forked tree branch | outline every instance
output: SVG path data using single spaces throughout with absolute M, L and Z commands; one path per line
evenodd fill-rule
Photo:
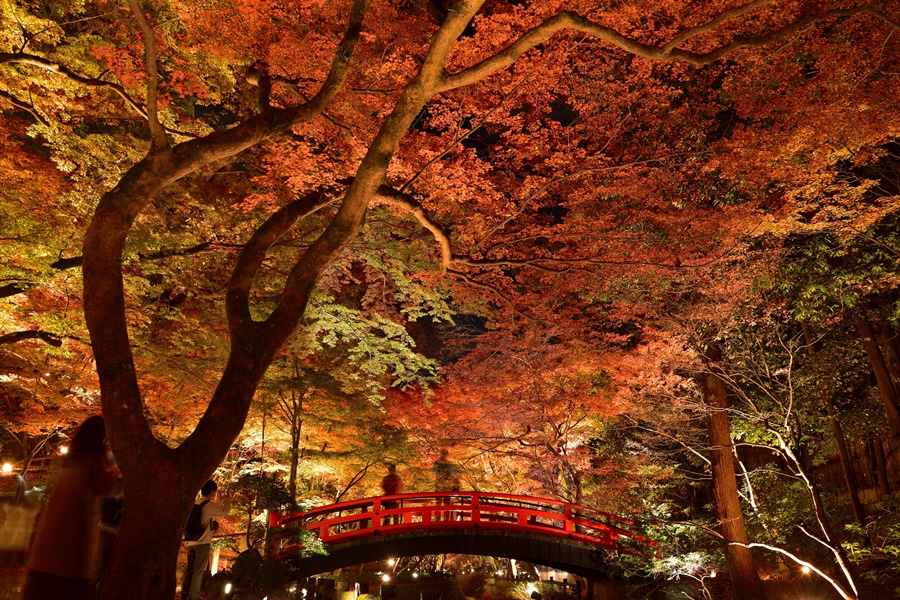
M 88 87 L 106 89 L 110 90 L 120 97 L 124 102 L 144 119 L 148 119 L 148 113 L 141 104 L 131 97 L 121 85 L 97 78 L 84 77 L 56 62 L 35 55 L 20 53 L 0 53 L 0 64 L 21 64 L 35 67 L 58 74 L 72 81 Z M 196 134 L 165 127 L 166 132 L 188 138 L 195 138 Z
M 330 199 L 322 190 L 316 190 L 282 207 L 268 218 L 253 234 L 242 250 L 226 289 L 226 312 L 233 337 L 246 333 L 246 328 L 253 323 L 250 313 L 249 297 L 252 284 L 260 269 L 268 251 L 279 239 L 289 231 L 298 220 L 310 215 L 324 206 Z
M 0 53 L 0 64 L 20 64 L 37 67 L 41 69 L 62 75 L 72 81 L 88 87 L 102 88 L 111 90 L 143 117 L 147 119 L 147 114 L 143 107 L 129 95 L 121 85 L 95 78 L 84 77 L 77 74 L 61 64 L 35 55 L 20 53 Z

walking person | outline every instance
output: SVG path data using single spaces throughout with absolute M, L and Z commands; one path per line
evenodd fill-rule
M 231 498 L 226 499 L 223 503 L 218 502 L 218 486 L 213 480 L 209 480 L 201 487 L 200 496 L 195 502 L 194 510 L 200 510 L 200 526 L 202 530 L 197 538 L 187 540 L 187 563 L 182 579 L 181 596 L 182 600 L 199 600 L 204 575 L 208 570 L 208 563 L 213 531 L 218 528 L 213 516 L 227 516 L 231 506 Z
M 389 496 L 401 493 L 403 484 L 402 480 L 396 473 L 396 464 L 387 464 L 388 474 L 382 478 L 381 485 L 384 495 Z M 386 500 L 381 503 L 382 509 L 391 509 L 399 507 L 399 502 L 395 500 Z M 396 524 L 400 523 L 400 514 L 395 514 L 391 519 L 392 523 Z M 385 518 L 382 524 L 387 526 L 389 518 Z
M 116 492 L 122 485 L 111 459 L 106 437 L 105 425 L 102 416 L 92 416 L 82 423 L 73 436 L 69 450 L 40 519 L 27 565 L 28 570 L 22 600 L 46 600 L 50 599 L 81 600 L 94 600 L 96 593 L 94 580 L 97 575 L 97 563 L 101 499 Z

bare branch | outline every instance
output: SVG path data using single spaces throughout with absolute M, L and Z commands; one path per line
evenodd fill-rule
M 155 32 L 140 7 L 139 0 L 128 0 L 130 7 L 141 30 L 144 43 L 146 70 L 148 75 L 148 80 L 146 92 L 147 116 L 151 134 L 153 150 L 160 150 L 168 147 L 165 132 L 160 123 L 158 116 L 158 97 L 159 75 L 158 71 Z
M 40 125 L 46 125 L 48 124 L 46 120 L 37 110 L 33 105 L 20 100 L 6 91 L 0 90 L 0 98 L 7 100 L 11 104 L 15 107 L 27 111 Z
M 38 56 L 19 53 L 0 53 L 0 64 L 21 64 L 35 67 L 61 75 L 72 81 L 88 87 L 108 89 L 120 97 L 125 103 L 142 117 L 148 120 L 148 116 L 143 106 L 131 97 L 121 85 L 98 78 L 91 78 L 80 76 L 69 69 L 57 63 Z M 195 134 L 165 127 L 166 132 L 189 138 L 196 138 Z
M 748 4 L 730 9 L 721 13 L 714 18 L 703 25 L 691 28 L 683 32 L 662 47 L 662 52 L 668 54 L 678 46 L 684 42 L 712 30 L 719 25 L 727 20 L 741 16 L 761 6 L 772 3 L 775 0 L 755 0 Z
M 858 600 L 855 596 L 849 595 L 841 584 L 812 564 L 801 559 L 787 550 L 778 547 L 760 543 L 750 543 L 746 544 L 738 542 L 729 542 L 729 545 L 734 545 L 749 548 L 763 548 L 786 556 L 798 564 L 811 570 L 816 573 L 831 584 L 844 600 Z
M 479 129 L 496 111 L 500 109 L 504 102 L 509 97 L 528 81 L 528 76 L 521 80 L 506 93 L 501 97 L 500 101 L 476 122 L 472 125 L 470 129 L 463 134 L 457 135 L 454 139 L 444 150 L 433 157 L 424 165 L 408 180 L 402 185 L 399 191 L 404 192 L 433 164 L 443 158 L 453 150 L 458 144 L 467 139 Z
M 446 273 L 452 261 L 451 247 L 449 238 L 441 226 L 430 218 L 418 202 L 410 196 L 383 184 L 379 189 L 375 199 L 382 203 L 403 209 L 413 215 L 423 227 L 430 231 L 440 247 L 441 257 L 442 273 Z
M 437 91 L 442 92 L 473 84 L 495 72 L 512 64 L 525 52 L 547 41 L 558 32 L 566 30 L 580 31 L 612 45 L 632 55 L 656 61 L 681 61 L 696 66 L 707 65 L 742 48 L 769 45 L 824 19 L 848 16 L 868 11 L 867 6 L 843 10 L 832 10 L 818 15 L 801 17 L 780 28 L 763 35 L 738 38 L 714 50 L 703 53 L 690 52 L 671 47 L 672 42 L 662 47 L 651 46 L 621 34 L 612 28 L 601 25 L 571 11 L 563 11 L 524 33 L 521 37 L 499 52 L 466 69 L 445 77 Z M 723 13 L 706 23 L 684 33 L 685 41 L 705 31 L 709 31 L 722 22 L 737 15 Z M 757 1 L 747 6 L 731 10 L 745 12 L 757 6 Z

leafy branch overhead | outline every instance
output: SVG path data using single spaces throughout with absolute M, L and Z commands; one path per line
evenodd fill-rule
M 482 486 L 478 472 L 490 473 L 511 490 L 530 485 L 567 500 L 602 502 L 602 485 L 621 490 L 623 505 L 654 496 L 675 468 L 634 449 L 653 430 L 702 470 L 717 468 L 725 447 L 693 449 L 689 426 L 653 422 L 652 397 L 676 404 L 699 388 L 684 377 L 707 350 L 727 338 L 730 317 L 759 291 L 825 325 L 844 299 L 863 299 L 875 325 L 875 345 L 891 343 L 876 314 L 892 313 L 896 250 L 889 223 L 900 207 L 888 166 L 898 130 L 898 9 L 888 2 L 663 2 L 651 10 L 639 2 L 425 2 L 350 0 L 327 2 L 89 1 L 42 6 L 14 0 L 0 8 L 0 174 L 0 362 L 12 412 L 102 409 L 133 508 L 123 522 L 117 545 L 142 548 L 169 566 L 151 569 L 134 553 L 116 553 L 103 597 L 172 595 L 178 532 L 198 487 L 222 464 L 248 423 L 278 417 L 289 442 L 289 492 L 296 497 L 304 483 L 340 498 L 363 488 L 388 457 L 419 466 L 446 441 Z M 308 475 L 312 458 L 331 462 L 331 475 Z M 821 252 L 795 243 L 803 238 L 829 240 Z M 856 244 L 879 253 L 879 260 L 856 260 Z M 827 298 L 827 311 L 806 306 L 811 297 Z M 827 274 L 843 251 L 840 276 Z M 454 422 L 454 408 L 474 418 Z M 827 295 L 829 281 L 848 287 Z

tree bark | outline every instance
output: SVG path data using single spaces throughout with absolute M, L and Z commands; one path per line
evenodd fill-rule
M 710 409 L 706 419 L 710 449 L 710 455 L 714 494 L 720 530 L 725 544 L 725 555 L 734 590 L 736 600 L 764 600 L 766 596 L 761 583 L 751 549 L 737 544 L 749 544 L 745 524 L 741 509 L 732 451 L 733 445 L 727 411 L 727 403 L 724 382 L 717 374 L 720 370 L 717 364 L 721 357 L 721 350 L 713 344 L 707 351 L 706 358 L 711 370 L 697 377 L 705 402 Z
M 883 355 L 875 337 L 868 319 L 860 313 L 856 318 L 855 323 L 875 375 L 885 410 L 888 427 L 893 439 L 900 439 L 900 403 Z

